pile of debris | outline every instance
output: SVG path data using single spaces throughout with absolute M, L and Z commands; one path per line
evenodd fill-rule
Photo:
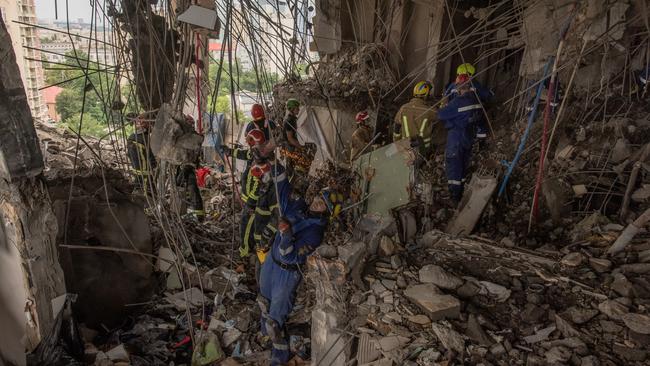
M 387 51 L 381 44 L 370 43 L 365 45 L 344 48 L 334 57 L 324 59 L 311 65 L 317 67 L 312 70 L 313 76 L 303 80 L 288 80 L 274 86 L 274 99 L 279 100 L 285 100 L 289 98 L 298 96 L 303 100 L 308 99 L 339 98 L 349 105 L 350 100 L 361 108 L 368 104 L 369 99 L 376 101 L 383 99 L 384 95 L 394 88 L 398 81 L 395 73 L 388 63 L 386 55 Z
M 312 280 L 317 290 L 317 309 L 327 315 L 314 313 L 314 318 L 337 319 L 325 324 L 325 329 L 312 330 L 315 362 L 341 357 L 347 360 L 355 359 L 359 365 L 430 365 L 449 364 L 455 360 L 461 362 L 507 365 L 545 365 L 550 364 L 601 365 L 641 364 L 646 360 L 650 337 L 650 317 L 647 312 L 650 301 L 650 284 L 645 277 L 650 269 L 649 247 L 647 240 L 630 246 L 626 252 L 607 258 L 606 250 L 615 235 L 609 234 L 609 241 L 597 234 L 599 228 L 593 227 L 592 235 L 600 238 L 565 247 L 559 252 L 548 248 L 532 251 L 509 248 L 486 240 L 454 239 L 438 231 L 429 232 L 419 239 L 417 245 L 405 249 L 385 235 L 391 231 L 383 229 L 369 241 L 348 243 L 337 248 L 338 256 L 328 259 L 320 255 L 311 260 Z M 351 274 L 353 280 L 344 286 L 346 272 Z

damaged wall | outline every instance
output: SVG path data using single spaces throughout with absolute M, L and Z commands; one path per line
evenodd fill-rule
M 4 327 L 0 341 L 0 363 L 9 362 L 18 365 L 25 365 L 25 352 L 35 349 L 39 342 L 50 333 L 56 316 L 53 312 L 51 300 L 65 293 L 63 273 L 59 265 L 55 245 L 56 223 L 49 198 L 42 179 L 43 162 L 25 92 L 10 39 L 4 24 L 0 19 L 0 53 L 5 56 L 0 68 L 0 160 L 0 222 L 2 226 L 0 233 L 0 274 L 3 280 L 0 289 L 0 320 Z

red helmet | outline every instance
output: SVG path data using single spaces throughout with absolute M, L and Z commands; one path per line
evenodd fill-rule
M 271 165 L 267 162 L 263 162 L 265 163 L 260 163 L 256 164 L 251 167 L 251 174 L 255 177 L 261 180 L 268 174 L 269 174 L 271 170 Z
M 367 112 L 368 111 L 358 112 L 355 119 L 357 123 L 361 123 L 368 119 L 369 117 L 369 113 Z
M 468 74 L 459 74 L 456 79 L 455 82 L 456 86 L 460 86 L 470 81 L 470 78 Z
M 252 129 L 246 136 L 246 140 L 248 144 L 250 147 L 254 147 L 262 145 L 266 143 L 266 139 L 264 134 L 261 130 L 257 129 Z
M 251 114 L 254 121 L 265 119 L 265 114 L 263 106 L 259 104 L 254 104 L 251 109 Z

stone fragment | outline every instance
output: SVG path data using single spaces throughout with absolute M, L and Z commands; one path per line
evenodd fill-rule
M 341 259 L 345 265 L 346 271 L 349 274 L 355 267 L 359 265 L 366 251 L 365 248 L 365 244 L 362 242 L 353 242 L 337 247 L 339 259 Z
M 569 322 L 565 320 L 557 314 L 555 314 L 555 320 L 556 326 L 558 330 L 564 337 L 569 337 L 580 336 L 581 334 L 578 330 L 573 327 Z
M 123 344 L 120 344 L 105 353 L 108 358 L 109 359 L 114 362 L 117 361 L 128 361 L 130 360 L 129 355 L 125 348 Z
M 599 258 L 595 258 L 591 257 L 593 258 L 589 258 L 589 264 L 593 270 L 594 269 L 597 272 L 601 273 L 606 272 L 610 269 L 612 264 L 610 260 Z
M 431 264 L 423 267 L 419 270 L 419 278 L 420 282 L 425 283 L 432 283 L 440 288 L 452 290 L 456 289 L 463 284 L 463 280 L 451 274 L 445 270 L 441 267 L 436 265 Z
M 580 366 L 600 366 L 600 362 L 598 358 L 596 356 L 590 355 L 588 356 L 582 357 L 581 360 Z
M 376 295 L 380 295 L 386 291 L 387 291 L 386 287 L 380 282 L 382 281 L 376 281 L 372 284 L 371 288 L 374 294 L 375 293 Z
M 316 253 L 324 258 L 331 259 L 335 258 L 337 255 L 341 256 L 338 253 L 337 247 L 336 247 L 332 245 L 321 245 L 316 249 Z
M 594 318 L 598 314 L 598 310 L 587 308 L 581 308 L 574 306 L 567 309 L 565 313 L 571 321 L 575 324 L 583 324 Z
M 414 315 L 407 318 L 409 322 L 420 325 L 427 325 L 431 323 L 431 321 L 427 316 L 422 314 L 417 314 L 419 315 Z
M 490 353 L 497 357 L 507 352 L 504 346 L 500 343 L 497 343 L 490 347 Z
M 166 296 L 166 300 L 173 305 L 179 310 L 182 311 L 186 310 L 189 304 L 189 308 L 195 308 L 200 306 L 203 304 L 209 304 L 211 300 L 204 296 L 200 289 L 196 288 L 190 288 L 183 292 L 178 293 L 171 295 Z
M 480 281 L 479 283 L 481 287 L 479 293 L 479 294 L 489 296 L 495 299 L 499 302 L 503 302 L 507 300 L 511 295 L 511 291 L 505 287 L 488 281 Z
M 614 343 L 612 347 L 613 352 L 623 359 L 629 361 L 634 361 L 641 362 L 645 360 L 647 356 L 647 351 L 637 348 L 631 348 L 624 345 L 618 343 Z
M 600 324 L 601 328 L 604 333 L 610 333 L 615 334 L 621 332 L 624 328 L 620 326 L 619 325 L 612 321 L 606 320 L 600 320 Z
M 513 240 L 508 237 L 504 237 L 500 242 L 501 245 L 508 248 L 512 248 L 515 247 L 515 244 Z
M 396 281 L 386 279 L 382 279 L 382 281 L 381 281 L 384 286 L 385 287 L 389 290 L 395 290 L 396 288 Z
M 465 341 L 462 335 L 457 332 L 450 327 L 445 325 L 441 323 L 432 323 L 432 328 L 434 333 L 443 346 L 448 350 L 455 351 L 462 355 L 465 349 L 464 343 Z
M 404 292 L 404 296 L 420 307 L 424 311 L 425 311 L 432 321 L 435 321 L 446 318 L 458 318 L 460 315 L 460 301 L 451 295 L 442 294 L 440 290 L 433 284 L 422 284 L 409 287 Z
M 402 262 L 399 256 L 400 255 L 395 255 L 391 256 L 391 265 L 393 269 L 399 269 L 401 266 L 402 268 Z
M 402 316 L 398 313 L 394 311 L 388 313 L 382 318 L 389 321 L 387 322 L 401 323 L 402 321 Z
M 621 317 L 626 326 L 634 332 L 646 335 L 650 334 L 650 317 L 646 315 L 634 313 L 625 314 Z
M 174 264 L 176 257 L 174 253 L 171 248 L 165 247 L 160 247 L 156 265 L 158 270 L 158 271 L 165 272 L 169 272 Z
M 482 345 L 487 346 L 491 346 L 495 341 L 484 331 L 477 318 L 474 314 L 470 314 L 467 324 L 466 334 L 469 338 Z
M 566 255 L 561 259 L 561 264 L 562 264 L 569 267 L 576 267 L 580 265 L 581 265 L 584 260 L 585 259 L 583 254 L 578 252 L 574 252 Z
M 406 337 L 394 335 L 392 336 L 387 336 L 380 339 L 379 342 L 380 348 L 385 352 L 390 352 L 397 349 L 402 347 L 409 343 L 410 339 Z
M 460 297 L 466 299 L 467 299 L 471 298 L 475 296 L 479 293 L 481 288 L 480 287 L 477 283 L 470 281 L 465 281 L 465 283 L 456 290 L 456 294 Z
M 377 304 L 376 298 L 375 295 L 369 295 L 366 301 L 366 304 L 372 306 L 376 306 Z
M 395 253 L 396 249 L 396 247 L 394 241 L 390 238 L 386 236 L 383 236 L 380 241 L 378 250 L 378 254 L 382 256 L 387 256 L 385 257 L 391 256 Z
M 526 343 L 531 344 L 537 343 L 546 340 L 550 335 L 552 333 L 556 330 L 556 326 L 551 326 L 546 328 L 538 330 L 535 334 L 528 336 L 524 337 L 523 339 Z
M 615 320 L 621 320 L 622 315 L 629 313 L 628 308 L 629 307 L 617 300 L 606 300 L 598 305 L 598 308 L 602 313 Z
M 631 297 L 633 293 L 633 284 L 629 281 L 627 279 L 622 273 L 616 273 L 613 275 L 614 279 L 610 286 L 613 291 L 622 296 L 627 297 Z
M 381 352 L 378 348 L 378 344 L 370 335 L 366 333 L 362 333 L 359 338 L 358 349 L 356 357 L 358 363 L 362 365 L 377 360 L 381 356 Z
M 629 143 L 625 138 L 621 138 L 616 141 L 616 143 L 612 149 L 610 160 L 614 163 L 620 163 L 631 155 L 631 150 L 629 146 Z
M 561 363 L 559 364 L 564 364 L 571 358 L 572 354 L 571 350 L 565 347 L 557 346 L 559 347 L 554 347 L 549 350 L 545 353 L 545 358 L 547 363 L 551 365 Z
M 243 333 L 238 329 L 234 327 L 232 327 L 222 334 L 222 344 L 224 347 L 228 347 L 238 340 L 242 335 Z
M 434 348 L 430 348 L 425 350 L 421 352 L 417 359 L 418 365 L 427 366 L 434 366 L 438 365 L 437 361 L 439 360 L 442 354 Z

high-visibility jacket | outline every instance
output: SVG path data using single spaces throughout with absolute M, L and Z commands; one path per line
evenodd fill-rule
M 406 138 L 421 137 L 426 148 L 430 145 L 433 132 L 433 127 L 438 121 L 435 109 L 425 103 L 423 99 L 414 97 L 411 101 L 401 107 L 395 117 L 395 126 L 393 135 L 394 141 Z
M 127 148 L 129 159 L 133 168 L 136 173 L 145 176 L 149 175 L 156 167 L 156 161 L 150 147 L 149 138 L 149 131 L 144 131 L 142 132 L 138 132 L 131 134 L 127 140 Z

